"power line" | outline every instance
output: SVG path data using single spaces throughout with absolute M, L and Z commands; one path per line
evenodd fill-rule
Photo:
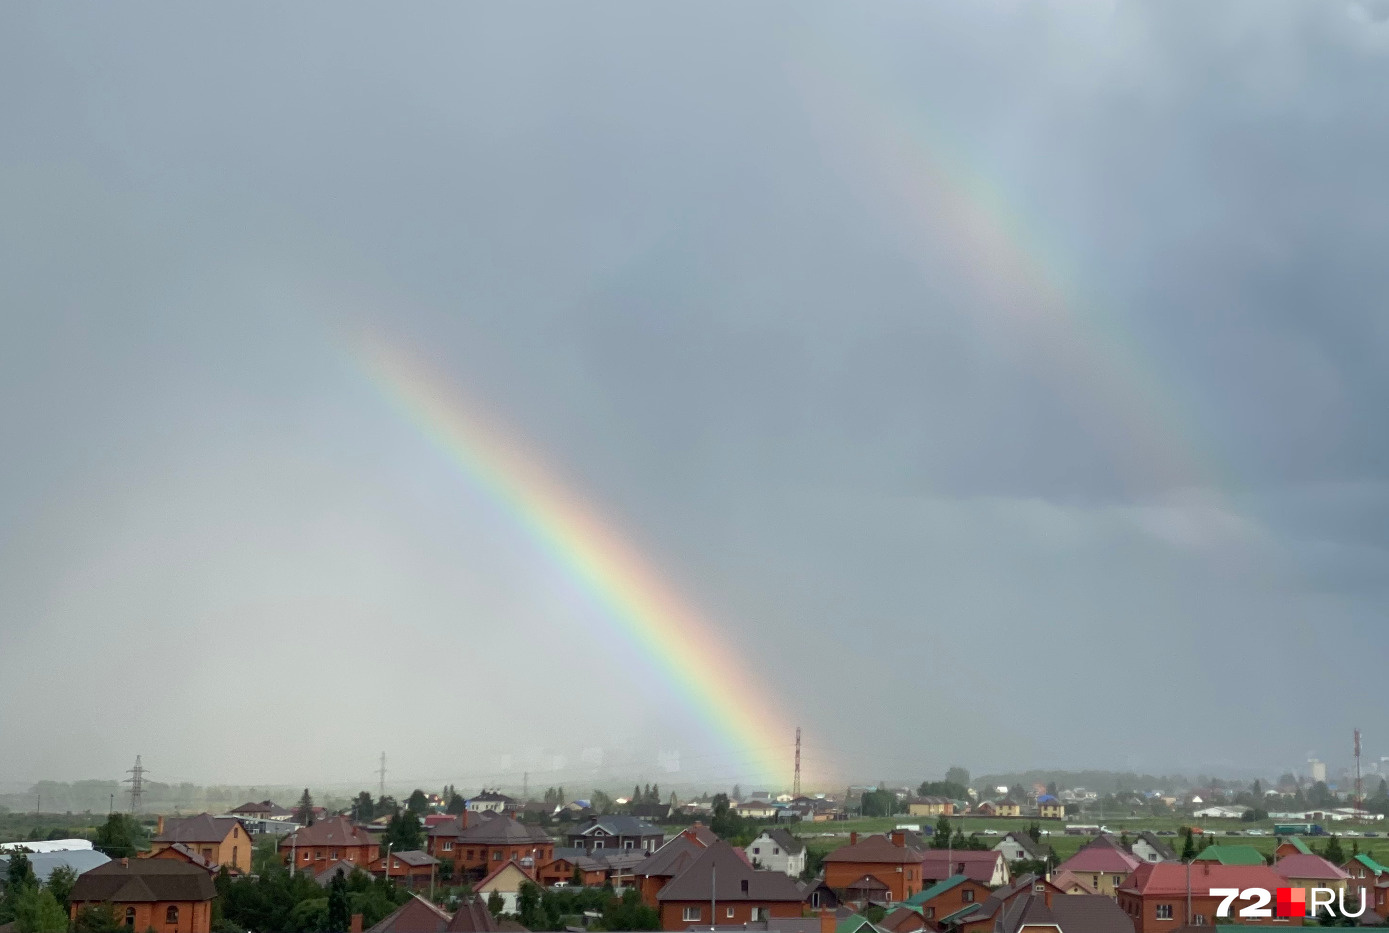
M 386 753 L 383 750 L 380 755 L 379 778 L 379 788 L 378 799 L 385 797 Z
M 131 814 L 137 813 L 143 792 L 143 779 L 148 770 L 142 767 L 141 756 L 137 754 L 135 766 L 126 772 L 132 776 L 122 781 L 131 785 L 130 791 L 131 801 Z

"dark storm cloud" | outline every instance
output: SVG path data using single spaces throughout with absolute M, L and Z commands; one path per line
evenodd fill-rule
M 697 598 L 812 735 L 818 767 L 845 777 L 915 776 L 950 765 L 1280 766 L 1350 720 L 1311 714 L 1292 694 L 1263 691 L 1210 717 L 1203 685 L 1230 675 L 1264 677 L 1292 656 L 1333 658 L 1349 643 L 1367 668 L 1381 665 L 1389 473 L 1385 317 L 1389 37 L 1382 3 L 1107 4 L 451 7 L 11 8 L 1 15 L 4 136 L 0 137 L 0 410 L 8 455 L 0 459 L 0 677 L 10 689 L 0 729 L 27 752 L 0 779 L 111 774 L 138 750 L 158 748 L 163 772 L 207 780 L 366 779 L 382 746 L 420 777 L 487 776 L 551 754 L 581 760 L 543 696 L 517 696 L 508 715 L 481 718 L 469 741 L 498 757 L 472 764 L 366 701 L 351 724 L 324 715 L 340 701 L 286 674 L 301 657 L 340 671 L 380 657 L 364 678 L 383 694 L 412 688 L 433 659 L 517 654 L 558 683 L 582 669 L 591 703 L 623 704 L 622 670 L 660 702 L 583 740 L 593 747 L 685 748 L 688 778 L 736 778 L 632 648 L 617 640 L 510 521 L 387 406 L 352 359 L 347 334 L 363 323 L 444 366 L 608 509 L 680 588 Z M 235 760 L 180 708 L 155 705 L 120 722 L 89 723 L 86 700 L 48 694 L 58 656 L 76 681 L 194 691 L 232 658 L 251 664 L 221 714 L 270 723 L 295 709 L 318 724 L 314 746 L 274 748 L 275 765 Z M 991 215 L 1073 304 L 1049 331 L 1019 330 L 950 217 L 912 208 L 911 190 L 946 148 L 964 189 L 998 198 Z M 476 680 L 440 686 L 430 705 L 462 712 L 511 681 L 474 667 Z M 1369 682 L 1349 681 L 1343 708 L 1378 708 Z M 875 158 L 899 131 L 926 147 Z M 1096 683 L 1125 686 L 1092 716 Z M 1106 366 L 1124 374 L 1124 400 L 1108 397 Z M 51 739 L 54 718 L 77 722 L 74 741 Z M 1037 728 L 1038 715 L 1080 723 L 1064 732 Z M 1146 469 L 1150 448 L 1185 470 Z

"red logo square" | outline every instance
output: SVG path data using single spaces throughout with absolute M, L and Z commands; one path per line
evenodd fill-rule
M 1277 888 L 1276 893 L 1276 917 L 1306 917 L 1306 890 L 1302 888 Z

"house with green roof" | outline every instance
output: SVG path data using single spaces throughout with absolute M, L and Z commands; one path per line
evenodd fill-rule
M 1241 865 L 1248 866 L 1257 865 L 1261 866 L 1267 864 L 1263 855 L 1256 847 L 1249 845 L 1214 844 L 1204 849 L 1195 856 L 1196 861 L 1213 861 L 1223 865 Z
M 1359 854 L 1352 857 L 1343 867 L 1352 877 L 1359 878 L 1367 877 L 1378 878 L 1389 871 L 1389 866 L 1383 865 L 1367 854 Z
M 938 928 L 945 917 L 958 917 L 962 912 L 976 909 L 992 893 L 990 888 L 965 874 L 956 874 L 937 883 L 914 895 L 906 901 L 905 905 L 919 910 L 924 920 L 934 928 Z
M 1298 836 L 1289 836 L 1281 839 L 1275 850 L 1275 857 L 1280 858 L 1292 854 L 1310 855 L 1317 854 Z

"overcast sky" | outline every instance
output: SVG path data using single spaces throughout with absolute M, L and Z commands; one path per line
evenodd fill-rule
M 363 329 L 432 367 L 545 460 L 709 620 L 709 636 L 742 658 L 769 704 L 745 715 L 805 727 L 807 772 L 826 780 L 937 777 L 949 765 L 1284 771 L 1313 753 L 1340 763 L 1361 725 L 1369 755 L 1389 754 L 1384 683 L 1389 575 L 1389 308 L 1389 2 L 949 2 L 886 4 L 212 5 L 5 5 L 0 15 L 0 780 L 118 777 L 138 752 L 159 780 L 369 782 L 381 749 L 403 781 L 578 783 L 598 759 L 662 780 L 729 782 L 749 774 L 744 749 L 709 731 L 651 658 L 612 626 L 515 519 L 394 408 L 357 361 Z M 660 750 L 682 754 L 679 775 L 655 766 Z

